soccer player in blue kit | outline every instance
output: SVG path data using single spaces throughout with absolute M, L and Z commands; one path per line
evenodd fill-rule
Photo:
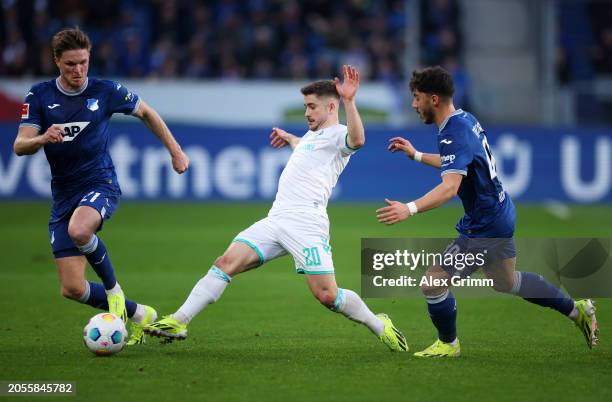
M 425 124 L 435 123 L 438 127 L 437 139 L 439 154 L 420 153 L 407 139 L 399 137 L 391 138 L 388 149 L 392 152 L 402 151 L 413 160 L 441 170 L 442 182 L 422 197 L 407 204 L 386 199 L 387 206 L 376 211 L 379 222 L 389 225 L 397 223 L 417 214 L 439 207 L 458 195 L 462 202 L 465 214 L 456 226 L 459 236 L 447 249 L 447 253 L 486 250 L 490 252 L 483 267 L 485 275 L 493 280 L 496 291 L 517 295 L 532 303 L 553 309 L 573 320 L 583 334 L 590 349 L 597 344 L 597 322 L 593 303 L 590 299 L 575 301 L 537 274 L 515 271 L 516 252 L 513 238 L 516 220 L 515 208 L 509 196 L 504 190 L 496 172 L 495 160 L 488 145 L 485 131 L 473 115 L 460 109 L 456 110 L 453 104 L 454 84 L 451 75 L 441 67 L 431 67 L 414 72 L 409 85 L 414 97 L 412 106 Z M 460 355 L 460 347 L 456 329 L 456 303 L 447 283 L 452 276 L 467 277 L 469 270 L 458 270 L 451 266 L 437 266 L 433 265 L 424 275 L 430 279 L 421 288 L 426 298 L 429 314 L 434 325 L 438 331 L 438 340 L 424 350 L 414 354 L 419 357 L 456 357 Z
M 50 242 L 55 259 L 63 296 L 114 313 L 125 321 L 131 319 L 129 346 L 143 342 L 143 327 L 157 319 L 157 313 L 152 307 L 139 304 L 127 299 L 115 277 L 114 269 L 105 245 L 96 234 L 117 208 L 121 193 L 114 167 L 108 149 L 110 117 L 115 113 L 131 114 L 139 118 L 161 141 L 169 151 L 174 169 L 179 175 L 188 169 L 189 160 L 158 113 L 119 83 L 88 77 L 91 42 L 86 34 L 77 28 L 61 30 L 53 36 L 52 45 L 54 60 L 59 70 L 59 77 L 34 85 L 27 94 L 21 113 L 21 121 L 13 149 L 17 155 L 31 155 L 43 148 L 51 168 L 52 179 L 51 184 L 53 202 L 49 224 Z M 103 284 L 88 282 L 85 278 L 86 261 L 92 266 Z

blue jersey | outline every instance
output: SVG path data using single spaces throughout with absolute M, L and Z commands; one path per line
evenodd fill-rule
M 64 131 L 63 142 L 54 144 L 50 143 L 44 146 L 44 151 L 51 168 L 52 180 L 51 184 L 54 202 L 54 214 L 64 214 L 69 211 L 55 211 L 62 201 L 72 197 L 93 183 L 102 182 L 116 186 L 117 192 L 120 193 L 113 164 L 108 150 L 109 132 L 108 126 L 113 113 L 132 114 L 138 109 L 139 97 L 129 91 L 120 84 L 108 80 L 88 79 L 81 90 L 74 92 L 68 92 L 61 87 L 58 78 L 34 85 L 26 96 L 22 111 L 20 126 L 30 126 L 39 130 L 39 134 L 44 133 L 53 124 L 60 124 Z
M 439 128 L 438 141 L 439 152 L 441 159 L 441 174 L 456 173 L 464 176 L 458 191 L 458 195 L 462 202 L 465 214 L 456 226 L 459 233 L 469 237 L 512 237 L 516 219 L 514 206 L 509 196 L 504 190 L 502 184 L 497 175 L 495 160 L 490 150 L 484 130 L 474 116 L 460 109 L 454 112 Z

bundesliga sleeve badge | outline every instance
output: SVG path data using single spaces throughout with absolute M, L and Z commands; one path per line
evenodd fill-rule
M 29 117 L 29 108 L 30 104 L 28 103 L 24 103 L 21 108 L 21 119 L 28 119 Z

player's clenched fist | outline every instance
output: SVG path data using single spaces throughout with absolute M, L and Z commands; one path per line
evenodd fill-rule
M 57 124 L 52 124 L 41 137 L 41 142 L 42 140 L 43 145 L 50 143 L 59 143 L 63 142 L 63 134 L 64 132 L 61 126 Z
M 189 159 L 187 155 L 181 150 L 180 149 L 177 153 L 172 155 L 172 161 L 173 167 L 176 172 L 180 174 L 184 173 L 188 168 L 189 166 Z

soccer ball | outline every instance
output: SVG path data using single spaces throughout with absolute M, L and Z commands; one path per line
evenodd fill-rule
M 127 336 L 127 331 L 125 325 L 122 320 L 113 314 L 107 313 L 101 313 L 92 317 L 84 329 L 83 333 L 84 343 L 90 351 L 99 356 L 108 356 L 120 352 L 126 344 Z

